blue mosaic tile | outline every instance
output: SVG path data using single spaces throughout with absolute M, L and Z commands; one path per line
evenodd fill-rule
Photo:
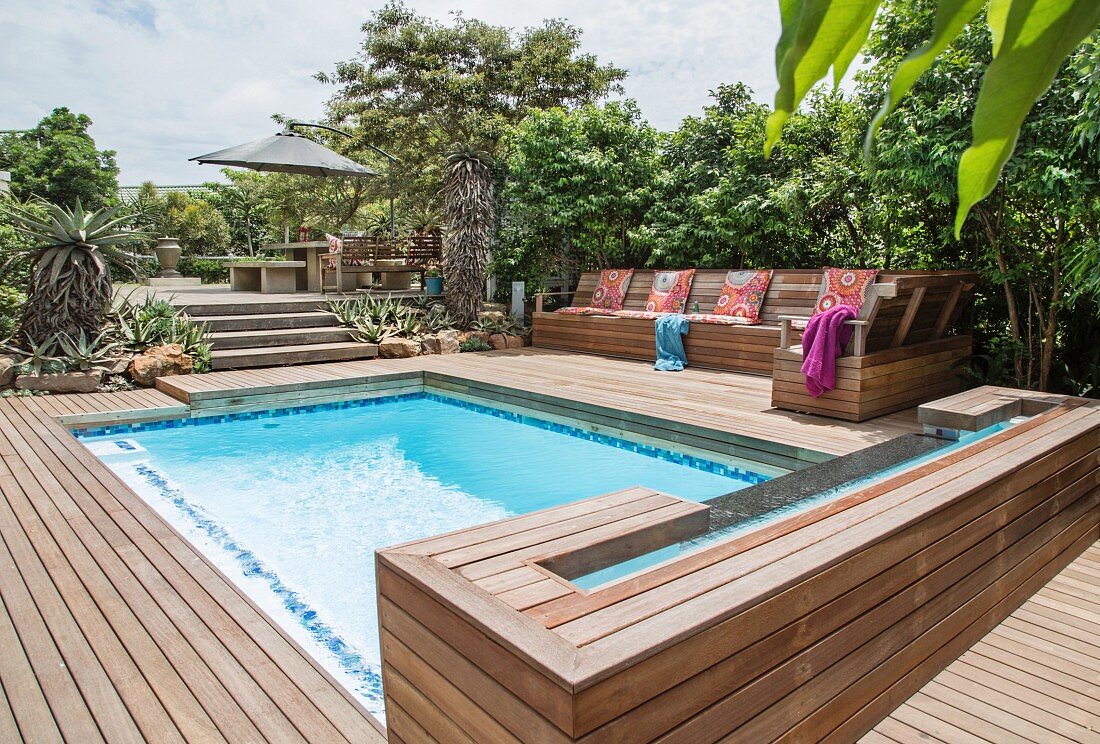
M 769 480 L 768 476 L 749 470 L 600 433 L 577 427 L 536 418 L 531 416 L 430 392 L 417 392 L 396 395 L 320 404 L 314 404 L 258 411 L 176 419 L 72 430 L 77 439 L 216 424 L 231 421 L 254 420 L 307 414 L 315 412 L 369 407 L 396 402 L 426 399 L 507 420 L 629 451 L 752 484 L 757 484 Z
M 244 575 L 264 581 L 283 606 L 309 633 L 314 640 L 333 654 L 342 669 L 354 680 L 357 692 L 367 700 L 380 703 L 383 698 L 381 673 L 376 666 L 365 661 L 328 625 L 318 618 L 317 612 L 296 592 L 285 585 L 278 575 L 251 552 L 237 543 L 226 530 L 206 515 L 201 508 L 188 501 L 183 492 L 172 487 L 166 478 L 146 463 L 136 465 L 136 471 L 167 500 L 189 519 L 191 523 L 234 559 Z

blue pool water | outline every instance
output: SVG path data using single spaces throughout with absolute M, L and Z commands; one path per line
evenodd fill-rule
M 700 501 L 766 480 L 763 467 L 747 462 L 712 462 L 435 395 L 419 394 L 358 404 L 286 410 L 184 422 L 93 430 L 80 434 L 80 440 L 184 534 L 377 713 L 381 711 L 373 553 L 378 548 L 639 485 Z

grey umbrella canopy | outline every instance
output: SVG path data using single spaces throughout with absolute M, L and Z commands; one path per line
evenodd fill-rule
M 247 168 L 258 171 L 268 171 L 317 176 L 355 176 L 360 177 L 377 176 L 377 173 L 293 131 L 284 131 L 278 134 L 248 143 L 228 148 L 189 159 L 203 164 L 212 164 Z

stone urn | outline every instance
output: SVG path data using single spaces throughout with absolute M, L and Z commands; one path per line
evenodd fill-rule
M 159 278 L 177 278 L 182 276 L 176 268 L 181 255 L 181 248 L 176 238 L 165 236 L 157 239 L 154 251 L 160 266 Z

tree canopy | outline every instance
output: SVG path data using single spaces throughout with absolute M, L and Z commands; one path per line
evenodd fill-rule
M 12 173 L 12 194 L 21 199 L 37 196 L 56 204 L 71 206 L 79 198 L 86 207 L 93 208 L 116 202 L 118 187 L 115 151 L 98 149 L 88 130 L 93 121 L 86 114 L 76 114 L 64 107 L 55 109 L 30 130 L 0 135 L 0 167 Z

